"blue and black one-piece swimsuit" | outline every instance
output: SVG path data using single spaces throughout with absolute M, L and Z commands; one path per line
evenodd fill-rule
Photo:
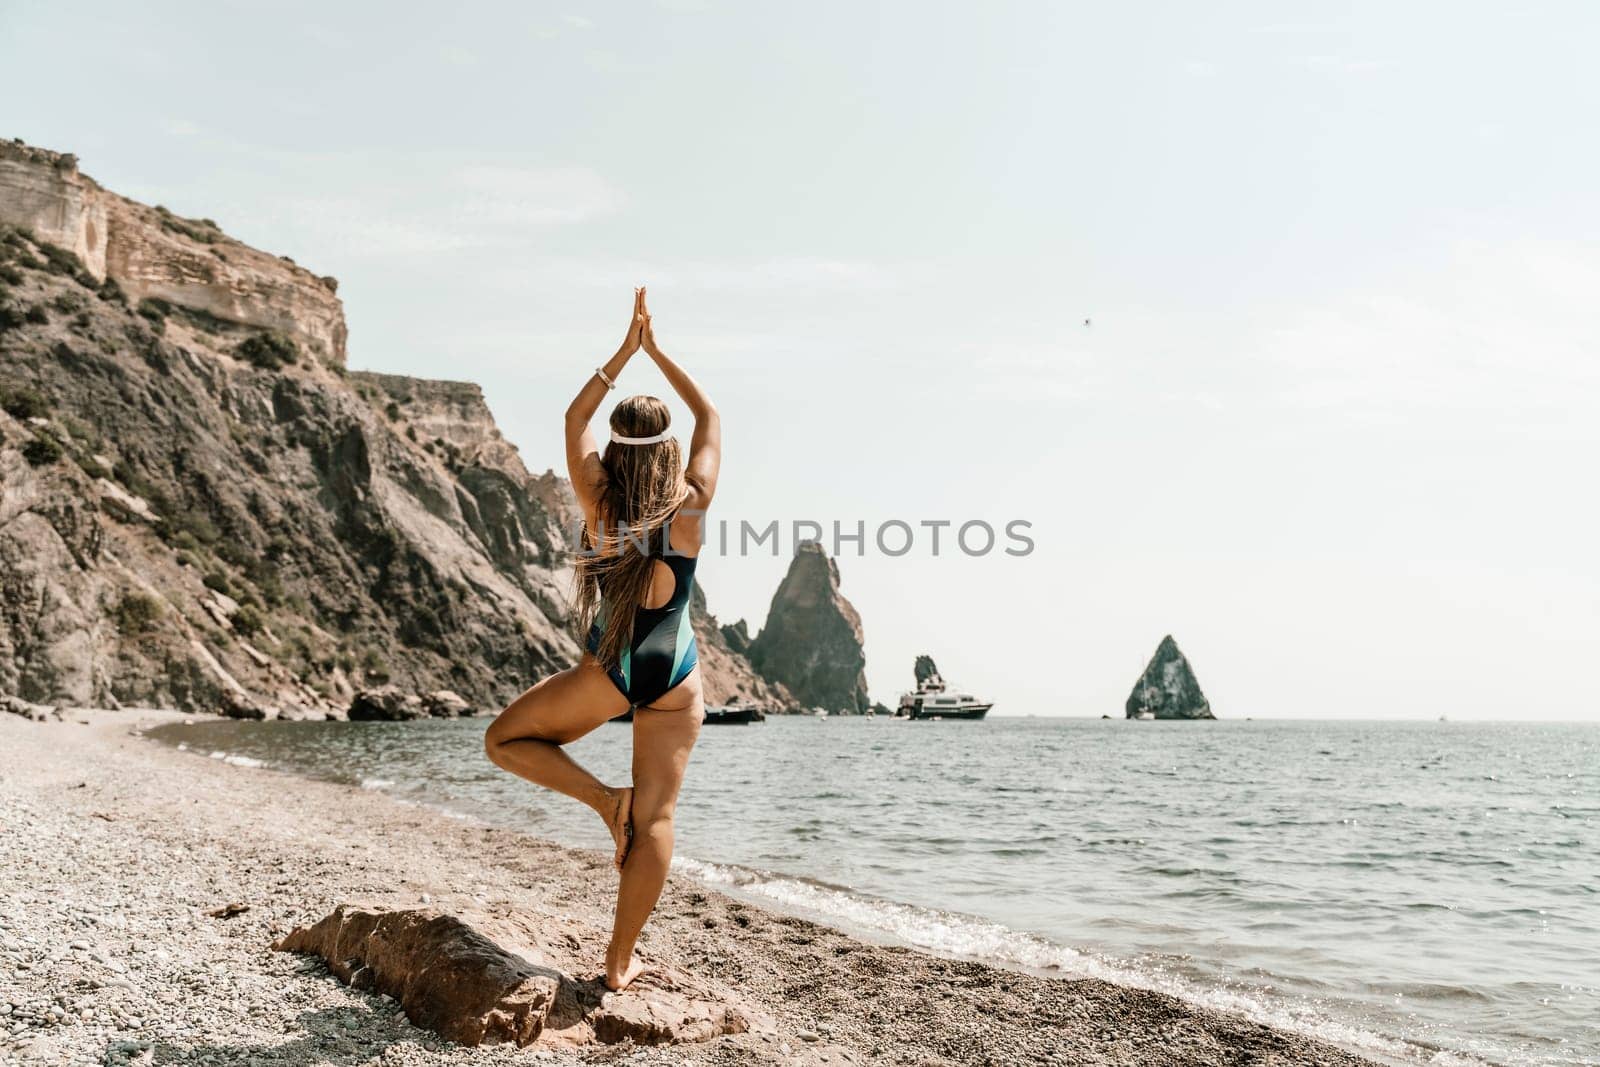
M 697 663 L 697 649 L 691 621 L 690 600 L 697 557 L 669 554 L 658 557 L 672 572 L 676 584 L 668 602 L 657 608 L 640 607 L 636 609 L 631 643 L 623 648 L 618 666 L 608 671 L 611 681 L 629 701 L 631 708 L 648 706 L 686 679 Z M 605 617 L 603 612 L 591 628 L 587 642 L 588 651 L 595 653 L 598 648 Z

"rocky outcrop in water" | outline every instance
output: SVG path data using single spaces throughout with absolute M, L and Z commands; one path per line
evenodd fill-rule
M 761 676 L 786 686 L 802 704 L 819 706 L 833 712 L 864 713 L 870 710 L 864 668 L 863 630 L 858 613 L 841 592 L 838 566 L 815 541 L 799 544 L 789 569 L 773 599 L 765 626 L 750 644 L 749 659 Z
M 74 706 L 156 705 L 258 718 L 344 717 L 359 692 L 393 685 L 406 702 L 447 690 L 460 700 L 424 702 L 420 714 L 498 709 L 539 676 L 574 663 L 579 649 L 568 633 L 569 543 L 576 508 L 567 482 L 553 473 L 531 474 L 499 431 L 477 385 L 345 371 L 343 314 L 330 285 L 292 264 L 241 245 L 214 228 L 118 198 L 79 173 L 71 156 L 0 144 L 0 668 L 0 691 L 33 702 Z M 703 634 L 707 692 L 751 688 L 752 668 L 730 651 L 713 621 Z
M 596 981 L 571 978 L 560 942 L 577 943 L 562 920 L 550 919 L 548 931 L 516 917 L 482 929 L 435 909 L 398 909 L 343 905 L 312 926 L 298 928 L 271 947 L 321 957 L 335 976 L 355 989 L 379 992 L 395 998 L 411 1022 L 466 1046 L 499 1043 L 563 1045 L 616 1044 L 658 1045 L 708 1041 L 718 1036 L 771 1028 L 771 1021 L 728 990 L 715 988 L 667 968 L 656 969 L 635 987 L 613 994 Z
M 1151 660 L 1130 694 L 1126 704 L 1126 717 L 1134 718 L 1150 712 L 1157 719 L 1211 719 L 1215 718 L 1188 662 L 1170 634 L 1163 639 Z
M 940 679 L 941 676 L 932 657 L 927 655 L 918 655 L 914 664 L 914 672 L 915 680 L 918 685 L 930 680 Z

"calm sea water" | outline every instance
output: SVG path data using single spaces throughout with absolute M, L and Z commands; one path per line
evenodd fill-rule
M 1038 971 L 1135 983 L 1295 1029 L 1398 1063 L 1600 1064 L 1600 725 L 1286 722 L 1157 723 L 1018 718 L 969 723 L 797 718 L 703 730 L 679 806 L 679 868 L 735 892 L 865 934 Z M 413 723 L 192 723 L 163 728 L 157 736 L 199 752 L 357 784 L 567 843 L 610 848 L 603 825 L 577 803 L 542 792 L 493 768 L 482 756 L 483 719 Z M 571 750 L 606 780 L 625 781 L 631 728 L 607 724 Z

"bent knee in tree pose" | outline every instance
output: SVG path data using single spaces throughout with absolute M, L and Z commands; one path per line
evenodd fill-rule
M 694 379 L 659 348 L 642 286 L 636 290 L 632 316 L 623 344 L 584 384 L 564 415 L 568 471 L 585 520 L 581 548 L 576 558 L 575 625 L 585 650 L 576 666 L 543 679 L 512 702 L 489 727 L 485 742 L 488 758 L 510 772 L 586 803 L 605 820 L 615 843 L 614 862 L 621 875 L 613 930 L 605 961 L 605 984 L 622 989 L 643 971 L 633 947 L 662 890 L 673 850 L 673 819 L 679 788 L 705 712 L 689 605 L 705 515 L 714 494 L 720 465 L 720 425 L 716 410 Z M 660 399 L 643 395 L 628 396 L 614 408 L 603 452 L 590 426 L 597 410 L 635 353 L 644 350 L 695 418 L 687 456 L 670 429 L 670 412 Z M 633 712 L 632 783 L 624 786 L 606 785 L 571 758 L 563 747 L 630 708 Z

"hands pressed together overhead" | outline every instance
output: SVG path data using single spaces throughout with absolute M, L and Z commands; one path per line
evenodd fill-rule
M 632 320 L 623 345 L 623 354 L 631 355 L 642 347 L 650 356 L 658 356 L 660 352 L 653 335 L 650 314 L 647 307 L 645 286 L 635 288 L 635 301 Z

